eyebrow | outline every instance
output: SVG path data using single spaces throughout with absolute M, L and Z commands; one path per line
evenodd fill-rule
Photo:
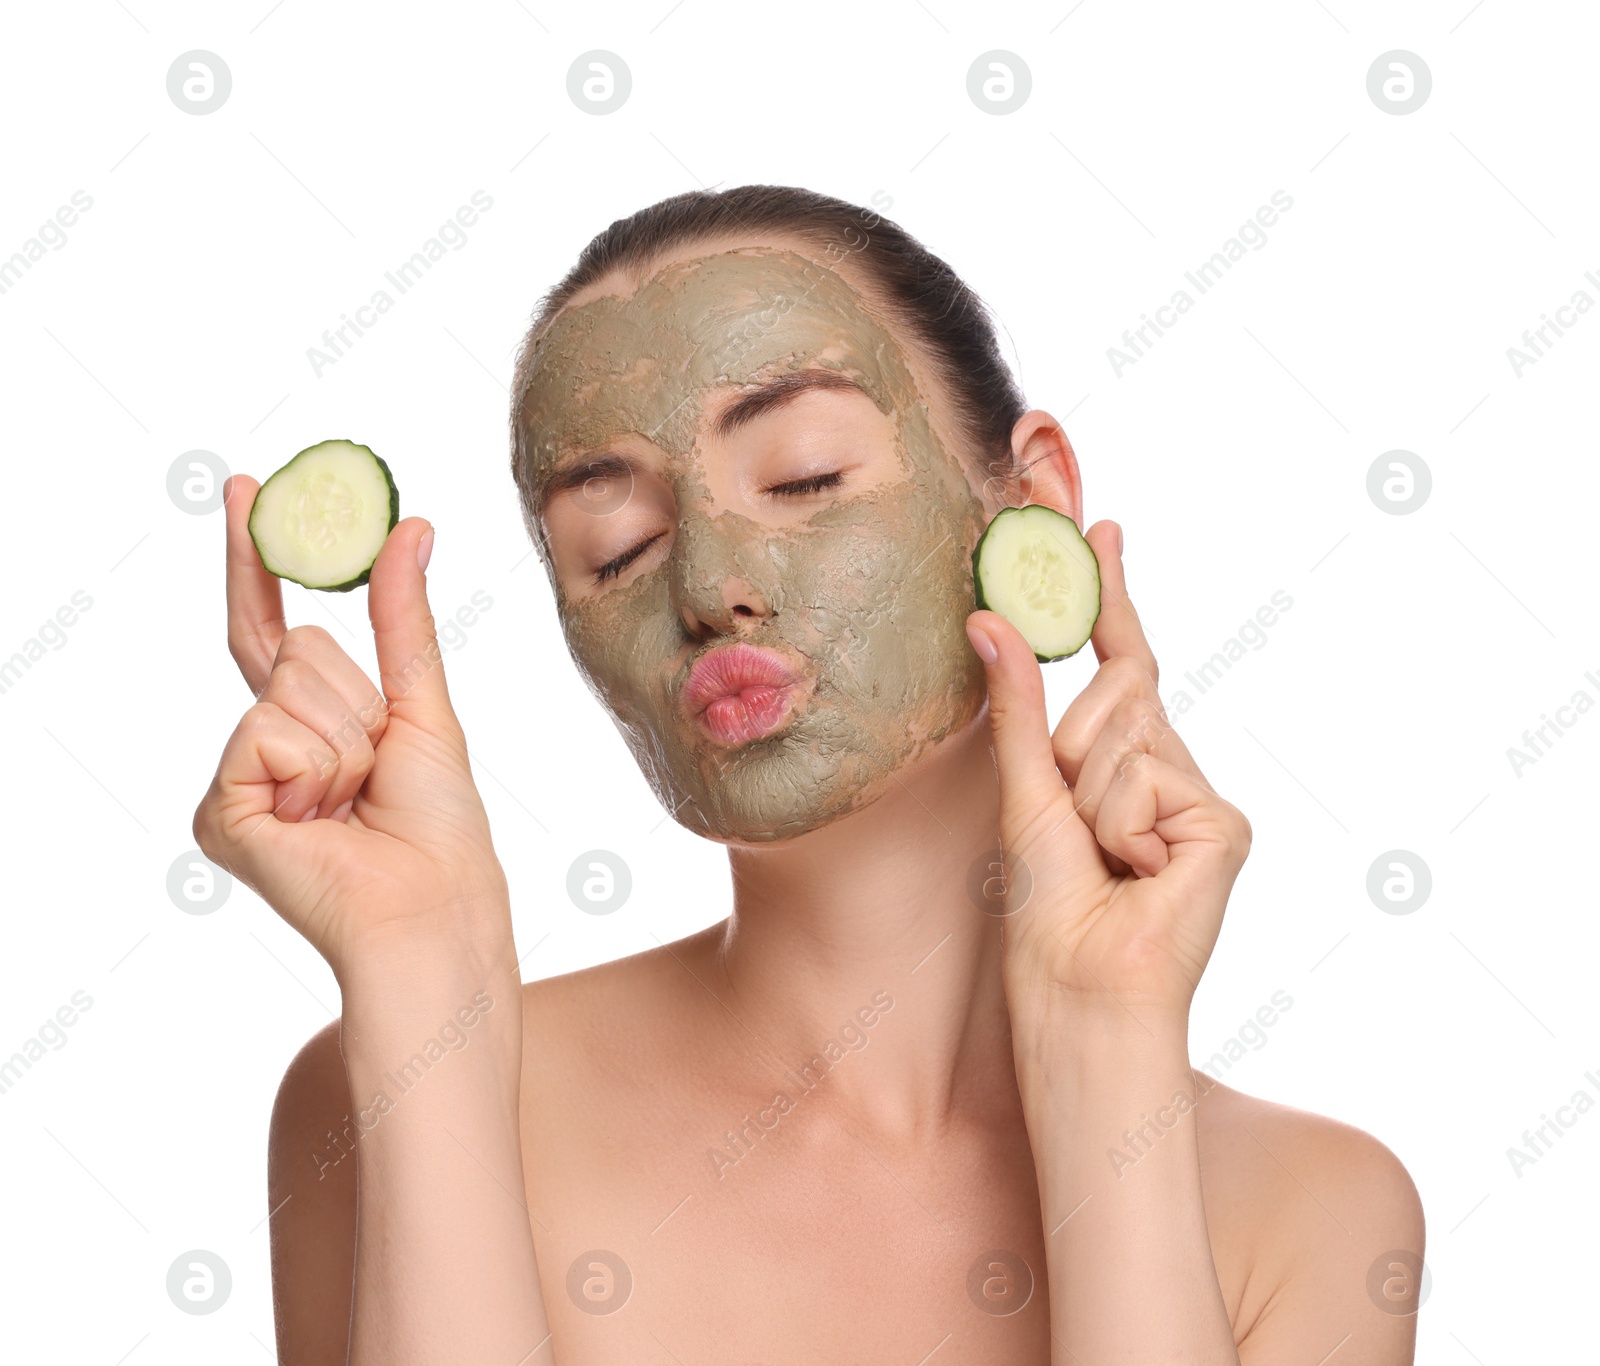
M 552 501 L 563 492 L 582 487 L 594 479 L 626 478 L 630 479 L 644 472 L 646 467 L 640 459 L 629 454 L 601 451 L 590 455 L 571 465 L 555 470 L 540 483 L 536 490 L 536 508 L 541 518 Z
M 812 390 L 836 390 L 866 392 L 856 380 L 840 372 L 831 370 L 803 370 L 783 375 L 743 392 L 718 415 L 711 428 L 715 436 L 725 437 L 763 415 L 793 401 L 799 394 Z M 600 450 L 554 471 L 540 483 L 536 492 L 536 505 L 541 514 L 560 493 L 585 486 L 592 479 L 631 478 L 643 473 L 646 467 L 640 459 L 630 454 Z
M 720 437 L 724 437 L 766 413 L 789 403 L 801 393 L 816 389 L 865 391 L 856 380 L 838 371 L 813 369 L 793 372 L 778 377 L 743 393 L 724 409 L 713 424 L 713 432 Z

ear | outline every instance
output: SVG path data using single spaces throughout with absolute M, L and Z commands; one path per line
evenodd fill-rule
M 1013 428 L 1012 447 L 1016 472 L 1008 481 L 1008 494 L 1012 506 L 1042 504 L 1072 517 L 1082 531 L 1084 527 L 1081 476 L 1073 448 L 1060 424 L 1045 410 L 1033 409 L 1024 414 Z

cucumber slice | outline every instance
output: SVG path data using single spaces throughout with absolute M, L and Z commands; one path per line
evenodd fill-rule
M 1072 518 L 1042 504 L 1002 509 L 991 521 L 973 551 L 972 558 L 977 607 L 997 612 L 1018 628 L 1041 663 L 1072 656 L 1089 640 L 1101 607 L 1099 566 L 1095 555 Z
M 373 563 L 398 519 L 398 492 L 386 463 L 366 446 L 344 440 L 327 440 L 303 450 L 261 484 L 247 524 L 263 566 L 272 574 L 318 591 L 345 592 L 367 583 Z

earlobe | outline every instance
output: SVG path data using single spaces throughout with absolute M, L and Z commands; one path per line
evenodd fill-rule
M 1024 414 L 1014 427 L 1012 440 L 1015 470 L 1010 489 L 1013 506 L 1043 504 L 1072 517 L 1082 531 L 1084 527 L 1081 477 L 1075 453 L 1063 428 L 1047 411 L 1035 409 Z

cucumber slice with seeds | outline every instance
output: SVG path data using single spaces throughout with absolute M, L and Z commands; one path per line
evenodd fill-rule
M 398 492 L 386 463 L 366 446 L 343 440 L 328 440 L 302 450 L 260 486 L 249 518 L 248 527 L 263 566 L 272 574 L 318 591 L 345 592 L 367 583 L 373 563 L 398 519 Z
M 1001 510 L 990 522 L 972 554 L 977 607 L 997 612 L 1018 628 L 1041 663 L 1072 656 L 1089 640 L 1101 607 L 1099 566 L 1095 555 L 1072 518 L 1042 504 Z

